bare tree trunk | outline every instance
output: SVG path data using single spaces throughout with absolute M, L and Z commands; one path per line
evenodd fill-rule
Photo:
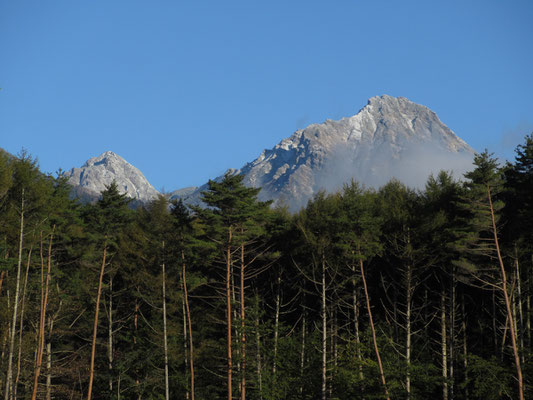
M 191 317 L 188 295 L 187 283 L 186 278 L 186 274 L 185 255 L 183 249 L 181 253 L 182 259 L 182 270 L 184 298 L 184 302 L 186 311 L 189 341 L 189 358 L 190 376 L 190 380 L 191 400 L 195 400 L 195 380 L 194 357 L 194 351 L 192 330 Z
M 493 288 L 492 291 L 492 325 L 493 335 L 494 353 L 497 354 L 498 352 L 497 325 L 496 308 L 496 288 Z
M 133 343 L 135 347 L 137 343 L 138 326 L 139 306 L 139 305 L 138 301 L 136 299 L 134 309 L 134 328 Z M 140 387 L 139 374 L 137 370 L 134 375 L 135 375 L 135 385 L 137 392 L 137 396 L 139 400 L 140 400 L 141 396 L 141 391 Z
M 185 375 L 188 382 L 190 378 L 189 361 L 188 338 L 188 331 L 187 326 L 188 326 L 186 313 L 185 302 L 183 297 L 182 307 L 183 319 L 183 339 L 184 355 Z M 185 399 L 188 400 L 190 399 L 190 389 L 188 385 L 186 387 Z M 182 291 L 184 291 L 183 286 L 183 276 L 181 273 L 180 275 L 182 283 Z
M 388 391 L 382 363 L 379 351 L 372 315 L 369 296 L 365 277 L 363 264 L 363 260 L 360 258 L 359 260 L 362 279 L 366 302 L 369 318 L 373 339 L 374 347 L 377 359 L 382 383 L 387 400 L 390 400 L 389 392 Z
M 515 245 L 515 252 L 517 284 L 517 293 L 518 313 L 519 319 L 518 317 L 519 325 L 517 331 L 517 336 L 519 337 L 520 345 L 520 352 L 522 356 L 521 359 L 522 364 L 526 363 L 524 357 L 524 322 L 522 300 L 522 282 L 519 263 L 516 247 Z
M 21 368 L 22 348 L 23 327 L 24 317 L 25 304 L 26 292 L 28 280 L 29 269 L 31 261 L 32 248 L 31 247 L 28 253 L 28 257 L 25 275 L 23 293 L 22 297 L 21 312 L 20 320 L 19 337 L 18 349 L 17 368 L 17 373 L 14 385 L 14 391 L 13 396 L 16 400 L 17 396 L 17 392 L 18 384 L 20 377 Z
M 45 341 L 45 333 L 46 315 L 48 299 L 50 275 L 51 271 L 51 256 L 53 235 L 55 230 L 55 224 L 50 235 L 48 254 L 48 259 L 46 280 L 44 284 L 44 298 L 41 290 L 41 310 L 39 326 L 38 347 L 35 376 L 34 379 L 34 384 L 32 396 L 32 400 L 35 400 L 38 388 L 38 380 L 40 375 L 42 364 L 42 359 Z M 42 285 L 43 265 L 42 242 L 42 231 L 41 233 L 41 287 Z
M 42 326 L 42 321 L 44 309 L 44 264 L 43 243 L 42 230 L 40 236 L 40 316 L 38 328 L 37 341 L 37 348 L 35 356 L 35 365 L 34 382 L 34 386 L 32 396 L 32 400 L 36 398 L 37 394 L 38 384 L 38 380 L 40 373 L 41 365 L 42 347 L 43 343 L 41 339 L 43 334 L 41 330 Z
M 5 275 L 5 271 L 1 271 L 0 274 L 0 295 L 2 291 L 2 289 L 3 282 Z
M 468 379 L 468 364 L 467 331 L 465 304 L 464 294 L 462 294 L 461 309 L 462 319 L 463 341 L 463 363 L 464 371 L 465 377 L 464 375 L 465 387 L 465 398 L 467 399 L 469 398 Z
M 441 347 L 442 367 L 442 371 L 443 385 L 442 389 L 443 393 L 443 400 L 448 400 L 448 365 L 447 342 L 447 332 L 446 315 L 446 311 L 445 292 L 443 287 L 441 293 L 441 311 L 440 309 L 441 317 Z
M 329 397 L 332 398 L 333 396 L 333 385 L 336 376 L 338 364 L 338 350 L 337 345 L 338 329 L 337 312 L 337 308 L 335 304 L 333 304 L 333 309 L 332 313 L 334 317 L 329 320 L 332 322 L 331 331 L 331 336 L 333 359 L 333 367 L 331 371 L 330 377 L 329 388 Z
M 241 400 L 246 400 L 246 343 L 245 320 L 245 308 L 244 285 L 244 276 L 245 272 L 244 253 L 244 243 L 241 243 L 241 254 L 240 285 L 240 307 L 241 329 Z
M 455 346 L 455 325 L 456 293 L 456 289 L 455 270 L 452 266 L 452 279 L 450 301 L 450 319 L 449 328 L 450 332 L 449 339 L 449 377 L 450 381 L 449 390 L 449 396 L 450 400 L 454 400 L 454 378 Z
M 231 292 L 231 254 L 232 232 L 232 228 L 230 225 L 228 232 L 228 238 L 226 252 L 226 292 L 227 314 L 227 390 L 228 400 L 232 400 L 232 371 L 233 367 L 232 362 L 232 327 Z
M 519 388 L 519 399 L 524 400 L 524 386 L 522 374 L 521 364 L 516 341 L 516 333 L 514 327 L 514 323 L 509 296 L 507 290 L 507 281 L 506 272 L 500 250 L 495 219 L 495 216 L 492 201 L 491 191 L 489 186 L 487 186 L 487 191 L 490 209 L 492 223 L 493 235 L 495 245 L 500 268 L 502 284 L 502 289 L 504 296 L 507 314 L 511 331 L 511 339 L 517 373 L 517 376 Z
M 280 287 L 281 279 L 281 272 L 279 272 L 276 282 L 277 288 L 275 304 L 275 314 L 274 333 L 274 337 L 273 360 L 273 379 L 274 385 L 276 384 L 277 364 L 278 341 L 279 335 L 279 320 L 281 301 Z
M 113 389 L 113 276 L 109 276 L 109 301 L 108 324 L 108 361 L 109 383 L 108 381 L 109 389 L 109 393 L 112 393 Z
M 532 283 L 533 279 L 531 279 L 529 283 L 530 290 L 526 293 L 528 293 L 526 297 L 526 329 L 528 341 L 528 347 L 531 347 L 532 343 L 531 330 L 532 332 L 531 325 L 531 316 L 532 312 L 531 307 L 531 291 Z
M 5 392 L 5 400 L 8 400 L 12 398 L 12 380 L 13 358 L 17 320 L 18 307 L 20 287 L 20 281 L 22 265 L 22 253 L 24 230 L 24 197 L 25 193 L 23 187 L 21 197 L 20 223 L 19 234 L 19 245 L 17 269 L 17 276 L 12 320 L 11 325 L 11 330 L 9 342 L 8 365 Z
M 299 392 L 302 397 L 303 392 L 303 388 L 304 382 L 303 383 L 304 373 L 305 362 L 306 340 L 306 320 L 307 312 L 305 308 L 305 300 L 303 304 L 302 328 L 302 338 L 300 354 L 300 383 Z
M 352 279 L 352 296 L 353 302 L 354 324 L 354 332 L 356 343 L 356 354 L 358 361 L 359 377 L 362 382 L 364 378 L 363 371 L 362 359 L 361 350 L 360 334 L 359 323 L 359 314 L 360 316 L 357 294 L 357 290 L 355 276 L 355 265 L 352 265 L 352 271 L 354 276 Z
M 88 395 L 87 400 L 91 400 L 92 396 L 92 389 L 94 378 L 94 365 L 96 344 L 98 325 L 98 321 L 99 307 L 102 288 L 103 278 L 105 270 L 105 266 L 107 253 L 107 239 L 104 244 L 104 248 L 102 262 L 100 270 L 96 302 L 95 311 L 94 323 L 93 328 L 93 334 L 91 352 L 90 368 L 89 375 L 89 380 Z
M 411 323 L 412 289 L 412 267 L 410 263 L 408 263 L 407 268 L 406 291 L 406 356 L 406 362 L 407 366 L 406 373 L 406 396 L 407 400 L 410 400 L 411 396 L 411 341 L 412 337 L 411 328 Z
M 256 292 L 256 311 L 257 309 L 255 322 L 256 334 L 256 357 L 257 371 L 259 391 L 259 400 L 263 400 L 262 393 L 263 393 L 262 386 L 262 366 L 261 345 L 261 341 L 259 329 L 259 296 Z
M 326 400 L 327 394 L 327 329 L 326 288 L 326 268 L 325 257 L 326 256 L 322 255 L 322 259 L 321 288 L 321 306 L 322 332 L 322 383 L 321 390 L 322 400 Z
M 168 358 L 167 330 L 167 324 L 166 301 L 166 278 L 165 263 L 163 260 L 162 267 L 162 295 L 163 317 L 163 329 L 164 351 L 164 359 L 165 381 L 165 399 L 169 400 L 169 381 Z M 164 240 L 163 242 L 163 250 L 164 248 Z
M 54 322 L 54 318 L 49 318 L 48 320 L 49 328 L 47 346 L 46 344 L 47 352 L 47 368 L 46 391 L 46 400 L 51 400 L 51 389 L 52 367 L 52 358 L 51 339 L 53 328 Z

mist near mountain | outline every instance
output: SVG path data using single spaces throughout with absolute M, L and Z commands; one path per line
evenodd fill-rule
M 324 163 L 320 171 L 315 176 L 314 192 L 321 190 L 332 192 L 342 189 L 343 185 L 352 180 L 363 183 L 368 187 L 378 188 L 395 178 L 411 188 L 423 189 L 429 176 L 438 174 L 442 170 L 450 172 L 455 178 L 460 179 L 468 171 L 472 169 L 473 154 L 466 152 L 443 152 L 441 148 L 427 143 L 418 143 L 410 146 L 401 153 L 400 158 L 394 158 L 390 153 L 377 154 L 372 161 L 374 165 L 368 169 L 364 169 L 352 150 L 339 146 L 332 150 L 331 156 Z

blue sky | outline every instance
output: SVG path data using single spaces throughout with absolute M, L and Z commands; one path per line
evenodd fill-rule
M 231 168 L 238 168 L 298 129 L 311 124 L 353 115 L 373 96 L 384 94 L 406 97 L 435 111 L 446 125 L 478 151 L 488 148 L 503 157 L 513 157 L 513 150 L 533 128 L 533 1 L 381 1 L 377 0 L 287 1 L 158 1 L 0 0 L 0 147 L 17 154 L 24 146 L 48 173 L 81 165 L 88 159 L 110 149 L 140 169 L 156 188 L 169 190 L 201 184 Z

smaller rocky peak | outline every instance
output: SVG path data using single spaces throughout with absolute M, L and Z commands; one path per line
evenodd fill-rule
M 73 186 L 75 191 L 79 192 L 82 188 L 88 195 L 83 196 L 92 200 L 98 197 L 101 192 L 114 181 L 115 181 L 120 191 L 133 199 L 143 202 L 147 202 L 153 199 L 158 195 L 158 191 L 152 186 L 144 176 L 141 171 L 129 163 L 123 158 L 111 151 L 106 151 L 100 155 L 89 159 L 81 168 L 73 168 L 64 174 L 69 178 L 69 183 Z

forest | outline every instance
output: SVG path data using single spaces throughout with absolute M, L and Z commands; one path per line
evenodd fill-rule
M 95 204 L 81 204 L 70 196 L 70 186 L 59 172 L 56 177 L 41 172 L 36 158 L 22 151 L 16 158 L 0 152 L 0 388 L 3 399 L 207 399 L 273 400 L 278 399 L 443 399 L 533 399 L 533 349 L 531 320 L 533 315 L 533 133 L 517 146 L 515 161 L 502 164 L 487 151 L 476 155 L 470 172 L 457 178 L 444 171 L 429 177 L 423 190 L 413 190 L 395 179 L 378 189 L 365 188 L 353 180 L 335 194 L 319 193 L 297 214 L 258 200 L 259 189 L 244 187 L 241 176 L 228 174 L 220 181 L 211 181 L 202 198 L 207 207 L 190 207 L 162 196 L 147 205 L 134 209 L 115 183 L 108 187 Z

